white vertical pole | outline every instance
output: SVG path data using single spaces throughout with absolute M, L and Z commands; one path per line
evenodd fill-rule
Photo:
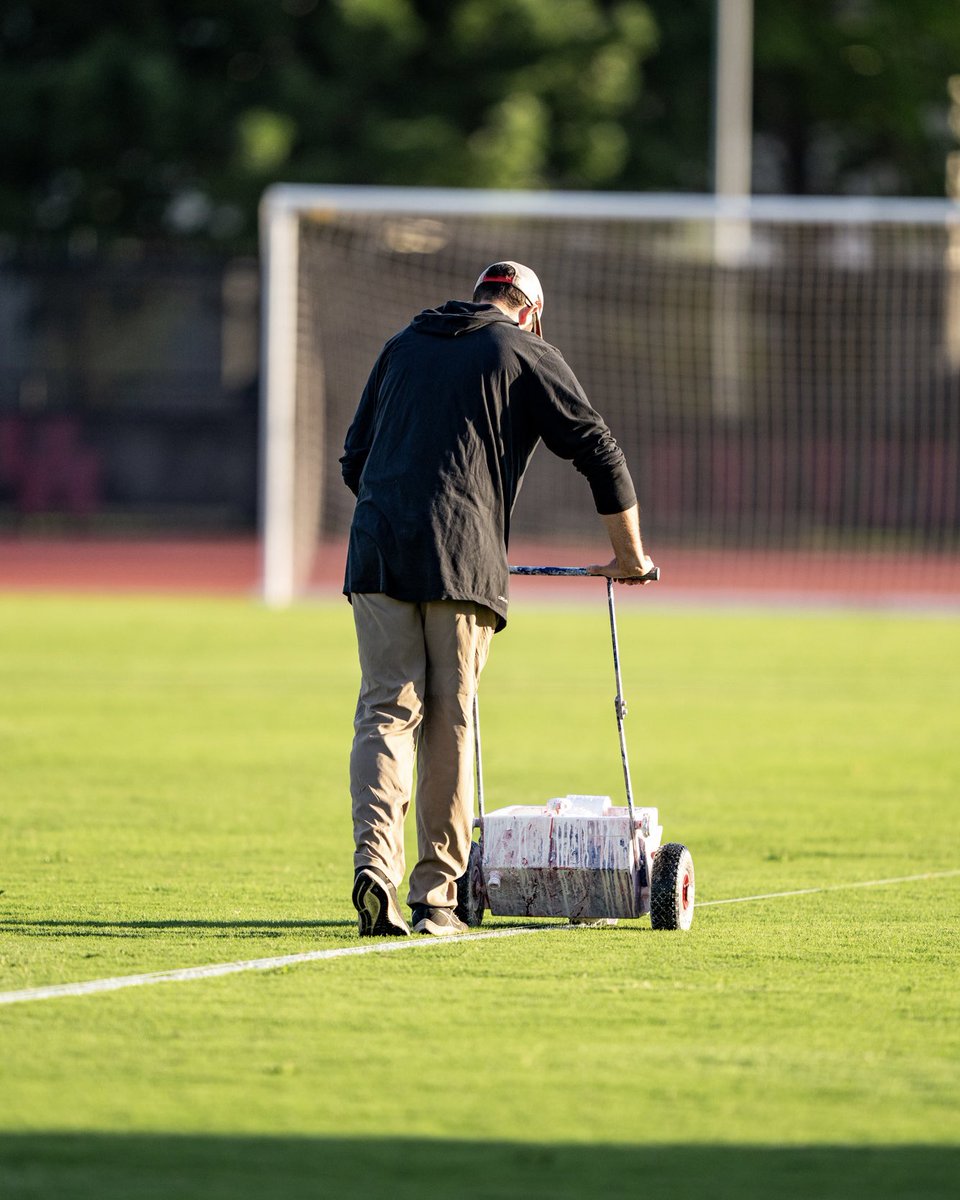
M 716 0 L 714 128 L 714 191 L 719 199 L 748 196 L 751 191 L 752 133 L 753 0 Z M 742 381 L 744 328 L 741 313 L 742 295 L 737 269 L 750 250 L 751 228 L 749 220 L 717 216 L 714 222 L 714 258 L 719 270 L 714 282 L 712 322 L 712 408 L 719 417 L 737 420 L 743 413 Z
M 262 252 L 265 266 L 262 309 L 261 444 L 261 485 L 262 595 L 268 605 L 279 607 L 292 603 L 295 593 L 294 531 L 297 317 L 298 221 L 296 211 L 272 200 L 269 194 L 264 199 L 261 224 Z
M 753 10 L 753 0 L 717 0 L 715 67 L 714 128 L 714 190 L 718 196 L 749 195 L 751 190 L 752 141 Z
M 951 369 L 956 371 L 960 364 L 960 228 L 955 224 L 950 224 L 947 237 L 946 272 L 946 295 L 944 341 L 947 360 Z M 947 90 L 950 101 L 948 116 L 949 125 L 955 139 L 960 143 L 960 73 L 948 77 Z M 946 156 L 946 193 L 951 200 L 960 201 L 960 149 L 953 149 Z

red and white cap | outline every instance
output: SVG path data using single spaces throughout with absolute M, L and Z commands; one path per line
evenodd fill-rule
M 512 285 L 523 295 L 534 309 L 532 324 L 533 332 L 538 336 L 542 337 L 540 317 L 543 310 L 543 290 L 540 282 L 534 271 L 525 265 L 509 260 L 500 260 L 486 268 L 477 279 L 474 290 L 484 283 L 503 283 Z

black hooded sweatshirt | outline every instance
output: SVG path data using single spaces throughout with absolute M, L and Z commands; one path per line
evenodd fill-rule
M 623 453 L 557 349 L 519 326 L 496 306 L 450 300 L 437 309 L 426 310 L 386 343 L 372 370 L 346 438 L 341 464 L 344 481 L 358 498 L 349 538 L 344 594 L 382 592 L 400 601 L 467 600 L 484 604 L 498 615 L 497 629 L 506 625 L 509 579 L 507 557 L 511 513 L 527 466 L 539 441 L 586 476 L 599 514 L 628 510 L 637 499 Z

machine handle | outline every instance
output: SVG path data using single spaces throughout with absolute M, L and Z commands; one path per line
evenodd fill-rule
M 509 566 L 510 575 L 529 576 L 584 576 L 598 578 L 607 578 L 601 575 L 594 575 L 585 567 L 539 566 Z M 652 582 L 660 581 L 660 568 L 655 566 L 648 572 L 639 578 L 639 581 Z

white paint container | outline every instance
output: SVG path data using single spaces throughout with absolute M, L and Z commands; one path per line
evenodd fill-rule
M 657 808 L 635 808 L 632 828 L 628 807 L 615 807 L 608 796 L 570 795 L 549 800 L 543 807 L 509 806 L 486 814 L 483 821 L 482 868 L 488 907 L 493 915 L 551 916 L 571 919 L 630 918 L 648 914 L 652 856 L 659 847 L 662 835 Z

